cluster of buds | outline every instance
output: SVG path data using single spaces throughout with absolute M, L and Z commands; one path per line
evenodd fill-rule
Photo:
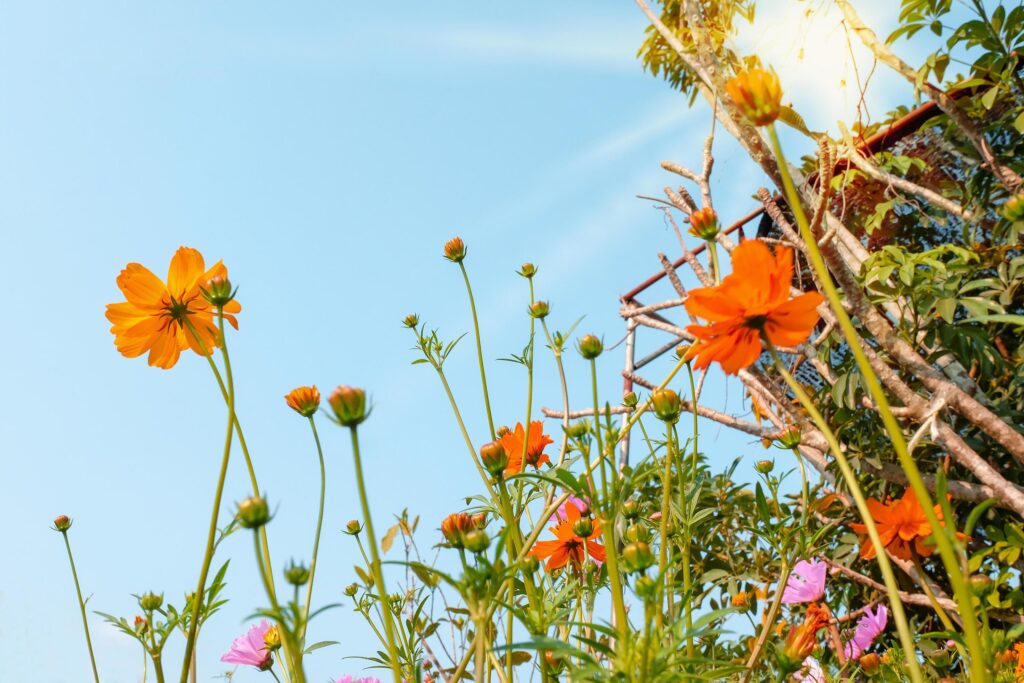
M 244 499 L 237 504 L 236 516 L 243 527 L 250 529 L 257 529 L 270 522 L 271 516 L 267 502 L 263 497 L 257 496 L 252 496 Z
M 454 237 L 445 243 L 443 250 L 444 257 L 450 261 L 456 263 L 461 263 L 465 258 L 467 254 L 467 249 L 463 240 L 459 237 Z
M 309 579 L 310 571 L 303 563 L 295 563 L 293 559 L 284 570 L 284 575 L 286 580 L 290 585 L 298 587 L 305 586 Z
M 584 359 L 591 360 L 596 359 L 603 351 L 603 343 L 599 338 L 592 334 L 588 334 L 579 339 L 577 343 L 577 347 L 580 354 Z
M 650 399 L 652 407 L 656 416 L 659 419 L 669 424 L 673 424 L 677 422 L 681 413 L 681 402 L 680 398 L 676 392 L 670 389 L 656 389 L 652 394 Z
M 223 276 L 215 276 L 208 281 L 205 287 L 200 288 L 203 298 L 212 305 L 219 308 L 222 308 L 232 301 L 237 293 L 237 289 L 232 290 L 232 285 L 229 279 Z
M 764 126 L 772 124 L 780 116 L 782 92 L 778 77 L 773 73 L 754 67 L 740 73 L 726 83 L 726 90 L 730 98 L 739 111 L 755 125 Z
M 509 456 L 505 448 L 500 441 L 493 441 L 486 444 L 480 448 L 480 456 L 481 462 L 485 470 L 495 477 L 500 477 L 509 463 Z
M 363 422 L 369 415 L 365 390 L 348 386 L 339 386 L 333 391 L 328 400 L 337 422 L 341 425 L 347 427 L 355 427 Z
M 707 241 L 714 241 L 720 230 L 719 221 L 715 212 L 712 208 L 708 207 L 691 212 L 689 219 L 690 225 L 689 233 L 694 236 Z
M 483 552 L 489 545 L 490 540 L 485 531 L 483 530 L 487 523 L 486 514 L 482 513 L 471 514 L 463 512 L 450 514 L 442 521 L 441 530 L 443 535 L 450 546 L 456 548 L 464 548 L 474 552 Z
M 288 406 L 304 417 L 310 417 L 314 415 L 318 409 L 320 404 L 320 394 L 316 385 L 299 387 L 294 389 L 284 397 Z

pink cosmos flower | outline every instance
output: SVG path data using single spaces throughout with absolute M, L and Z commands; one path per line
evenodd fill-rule
M 560 505 L 556 513 L 559 519 L 563 520 L 567 519 L 566 506 L 571 504 L 575 507 L 582 513 L 589 510 L 589 504 L 584 500 L 573 495 L 570 495 L 565 502 Z
M 347 675 L 337 679 L 336 683 L 382 683 L 379 679 L 372 677 L 359 678 L 355 678 L 351 675 Z
M 253 625 L 245 635 L 240 636 L 234 640 L 228 652 L 221 657 L 222 662 L 253 666 L 262 671 L 268 670 L 273 664 L 272 657 L 265 644 L 265 635 L 271 629 L 271 624 L 267 620 L 263 620 L 257 625 Z
M 873 614 L 869 608 L 865 609 L 864 614 L 857 622 L 853 637 L 844 645 L 844 653 L 848 659 L 857 658 L 870 647 L 874 640 L 885 630 L 888 619 L 888 609 L 883 605 L 879 605 Z
M 804 560 L 797 563 L 794 567 L 785 587 L 781 603 L 786 604 L 794 604 L 819 601 L 823 596 L 827 569 L 827 564 L 818 560 L 808 561 Z
M 802 663 L 801 669 L 793 675 L 793 680 L 803 683 L 825 683 L 824 673 L 820 664 L 814 657 L 807 657 Z

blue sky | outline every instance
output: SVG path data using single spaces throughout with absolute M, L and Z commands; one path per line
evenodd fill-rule
M 411 362 L 411 338 L 399 320 L 413 310 L 450 339 L 471 329 L 458 270 L 440 258 L 441 244 L 456 233 L 466 240 L 489 359 L 521 351 L 528 331 L 526 285 L 514 272 L 524 260 L 538 264 L 537 295 L 552 302 L 554 327 L 563 329 L 585 314 L 580 330 L 619 341 L 618 296 L 659 268 L 655 253 L 679 251 L 659 212 L 634 197 L 676 182 L 657 166 L 663 158 L 696 166 L 711 116 L 643 72 L 634 56 L 645 22 L 632 3 L 592 2 L 479 4 L 269 3 L 8 3 L 0 13 L 0 220 L 5 238 L 0 283 L 10 293 L 0 365 L 0 427 L 5 559 L 0 565 L 0 656 L 6 681 L 84 681 L 88 666 L 63 546 L 49 526 L 58 513 L 76 518 L 71 535 L 90 608 L 131 617 L 138 611 L 130 594 L 162 590 L 174 602 L 195 584 L 223 436 L 224 409 L 205 362 L 188 355 L 169 373 L 117 355 L 102 308 L 120 297 L 113 280 L 126 262 L 139 261 L 162 275 L 176 247 L 188 244 L 227 264 L 245 310 L 230 341 L 239 394 L 239 409 L 262 484 L 280 510 L 270 529 L 274 562 L 308 558 L 315 508 L 316 464 L 307 428 L 283 403 L 282 394 L 301 383 L 362 385 L 374 396 L 375 412 L 362 431 L 377 527 L 403 508 L 422 516 L 420 545 L 437 543 L 439 519 L 480 488 L 433 373 Z M 339 531 L 358 508 L 346 436 L 323 421 L 330 493 L 316 594 L 323 603 L 337 601 L 354 575 L 355 547 Z M 226 541 L 220 558 L 232 557 L 227 607 L 208 627 L 200 649 L 200 681 L 225 671 L 217 660 L 261 600 L 247 538 Z M 374 645 L 361 619 L 344 606 L 313 623 L 310 638 L 342 641 L 309 657 L 309 680 L 322 681 L 362 668 L 352 657 Z M 722 135 L 716 145 L 716 205 L 726 224 L 751 210 L 760 175 Z M 126 683 L 140 679 L 141 652 L 91 616 L 102 680 Z M 472 348 L 464 343 L 449 362 L 452 381 L 477 442 L 486 432 Z M 497 422 L 522 420 L 525 382 L 519 366 L 490 363 Z M 825 128 L 850 104 L 845 94 L 798 87 L 793 94 L 814 127 Z M 753 440 L 707 424 L 702 436 L 713 462 L 763 453 Z M 537 406 L 560 402 L 552 360 L 538 349 Z M 602 393 L 614 403 L 620 397 L 622 348 L 601 357 Z M 739 390 L 711 376 L 705 399 L 717 407 L 742 410 Z M 574 406 L 587 403 L 585 365 L 574 356 L 568 363 Z M 234 458 L 225 496 L 232 502 L 248 491 L 241 458 Z M 639 356 L 663 343 L 663 337 L 647 332 L 638 340 Z M 177 666 L 181 640 L 168 648 L 167 660 Z M 239 671 L 236 681 L 259 680 L 259 673 Z

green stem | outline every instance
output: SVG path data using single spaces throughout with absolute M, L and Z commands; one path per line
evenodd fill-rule
M 764 625 L 756 641 L 752 652 L 746 663 L 744 676 L 741 683 L 747 683 L 750 679 L 758 664 L 765 644 L 769 635 L 773 629 L 781 607 L 781 599 L 791 571 L 789 564 L 783 556 L 777 589 L 766 616 Z M 778 679 L 783 680 L 784 676 Z
M 98 670 L 92 646 L 90 633 L 85 605 L 82 595 L 76 568 L 67 532 L 67 530 L 62 530 L 61 535 L 63 536 L 72 573 L 82 620 L 90 661 L 95 683 L 99 683 L 99 679 Z
M 297 683 L 305 683 L 304 672 L 302 664 L 302 653 L 295 636 L 288 627 L 276 596 L 271 589 L 271 571 L 269 567 L 264 565 L 258 531 L 253 534 L 255 555 L 259 573 L 271 604 L 280 635 L 284 659 L 290 672 L 291 679 Z
M 188 675 L 198 632 L 201 608 L 204 598 L 207 578 L 214 552 L 217 525 L 227 473 L 234 429 L 235 415 L 234 411 L 235 401 L 233 386 L 229 383 L 230 388 L 227 393 L 228 415 L 226 434 L 221 465 L 216 486 L 206 545 L 196 591 L 185 649 L 180 679 L 180 683 L 187 683 Z M 189 326 L 196 338 L 203 342 L 189 321 Z M 221 323 L 224 315 L 221 310 Z
M 477 311 L 475 306 L 475 302 L 467 271 L 463 262 L 459 261 L 459 266 L 464 278 L 472 314 L 478 360 L 483 392 L 483 396 L 488 420 L 489 428 L 492 440 L 496 438 L 494 425 L 490 403 L 482 347 L 481 337 L 479 327 Z
M 316 446 L 320 470 L 320 491 L 317 520 L 304 608 L 301 623 L 298 630 L 299 647 L 304 648 L 305 638 L 311 604 L 322 527 L 325 497 L 326 480 L 324 456 L 321 444 L 315 424 L 314 418 L 311 414 L 308 418 Z
M 978 683 L 989 681 L 989 674 L 984 661 L 984 648 L 981 641 L 971 594 L 957 558 L 957 553 L 947 531 L 939 521 L 933 506 L 930 493 L 915 462 L 909 453 L 903 433 L 891 410 L 888 399 L 861 346 L 861 341 L 845 309 L 813 234 L 788 168 L 775 127 L 771 125 L 767 128 L 789 204 L 798 223 L 808 258 L 858 366 L 865 386 L 874 401 L 900 463 L 933 531 L 934 538 L 954 593 L 963 622 L 964 631 L 971 657 L 971 678 Z M 910 673 L 921 674 L 915 660 Z M 882 556 L 881 545 L 875 545 Z
M 624 650 L 629 648 L 629 624 L 625 609 L 622 584 L 618 566 L 618 554 L 614 527 L 617 507 L 614 500 L 610 499 L 605 472 L 605 455 L 603 447 L 599 417 L 599 406 L 596 363 L 595 359 L 590 359 L 592 394 L 594 409 L 596 446 L 598 451 L 598 461 L 595 465 L 600 468 L 602 480 L 602 490 L 606 513 L 602 522 L 602 533 L 605 544 L 607 567 L 613 607 L 620 645 Z
M 722 278 L 717 249 L 717 245 L 715 240 L 707 240 L 707 247 L 710 253 L 710 257 L 714 280 L 716 284 L 720 283 Z
M 402 683 L 402 675 L 395 644 L 395 626 L 380 562 L 377 544 L 377 538 L 374 532 L 363 475 L 357 430 L 357 426 L 351 426 L 350 429 L 356 477 L 361 507 L 364 519 L 364 525 L 370 550 L 371 560 L 371 568 L 381 604 L 381 611 L 385 629 L 390 667 L 394 676 L 394 683 Z
M 674 450 L 672 440 L 672 426 L 670 422 L 666 422 L 666 451 L 664 459 L 664 468 L 662 480 L 662 486 L 661 517 L 659 525 L 660 546 L 659 551 L 659 571 L 663 577 L 663 584 L 661 589 L 665 600 L 671 601 L 670 572 L 668 566 L 668 525 L 670 512 L 671 480 L 671 472 Z M 659 599 L 659 608 L 655 615 L 655 626 L 659 633 L 662 627 L 665 610 L 661 608 L 664 602 Z

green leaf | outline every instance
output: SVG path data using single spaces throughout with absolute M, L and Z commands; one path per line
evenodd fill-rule
M 996 322 L 1008 324 L 1020 327 L 1024 327 L 1024 315 L 1012 314 L 986 314 L 972 317 L 961 321 L 961 324 L 979 322 Z
M 320 641 L 309 646 L 304 652 L 305 655 L 316 650 L 333 645 L 339 644 L 338 641 Z

